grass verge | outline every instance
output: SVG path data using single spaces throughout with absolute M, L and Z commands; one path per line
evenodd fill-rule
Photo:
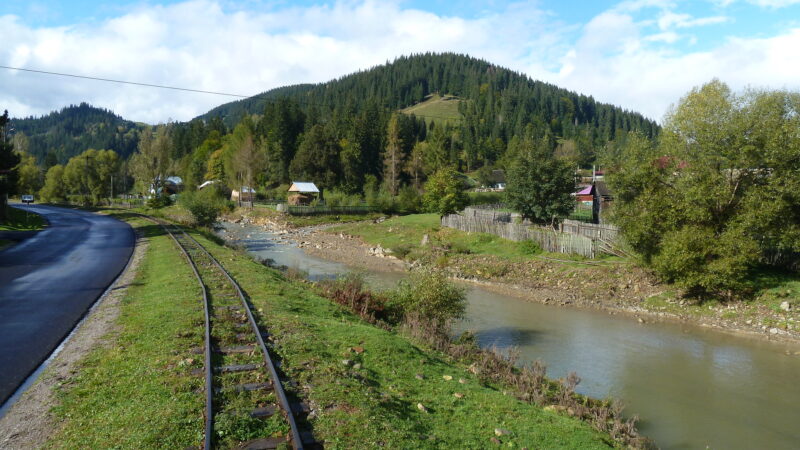
M 168 236 L 162 235 L 160 228 L 139 219 L 131 219 L 132 225 L 149 239 L 149 247 L 135 279 L 122 303 L 117 328 L 105 340 L 105 345 L 92 351 L 81 363 L 79 373 L 58 387 L 59 404 L 54 410 L 57 426 L 47 448 L 185 448 L 202 442 L 204 398 L 195 391 L 202 392 L 203 378 L 191 375 L 190 370 L 201 366 L 201 356 L 191 360 L 187 357 L 190 348 L 202 341 L 200 290 L 189 267 Z
M 27 231 L 40 230 L 44 228 L 45 222 L 41 216 L 37 214 L 20 208 L 12 207 L 7 207 L 7 219 L 0 223 L 0 231 Z

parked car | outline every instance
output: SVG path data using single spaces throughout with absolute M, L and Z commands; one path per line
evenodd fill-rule
M 21 198 L 21 200 L 23 203 L 30 204 L 34 202 L 34 196 L 32 195 L 22 195 Z

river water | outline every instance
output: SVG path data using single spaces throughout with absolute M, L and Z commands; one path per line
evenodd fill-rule
M 621 399 L 626 406 L 626 413 L 640 415 L 640 431 L 665 449 L 800 449 L 800 355 L 800 346 L 732 335 L 695 326 L 669 323 L 641 324 L 628 318 L 595 311 L 536 304 L 468 285 L 467 318 L 456 328 L 475 332 L 481 346 L 518 347 L 523 361 L 541 360 L 547 365 L 549 377 L 560 378 L 574 370 L 582 379 L 577 391 L 598 398 L 611 397 Z M 273 259 L 277 264 L 305 270 L 311 279 L 330 277 L 350 271 L 348 266 L 307 255 L 303 250 L 256 227 L 226 224 L 222 236 L 238 240 L 257 257 Z M 378 289 L 393 287 L 403 274 L 367 272 L 367 280 Z

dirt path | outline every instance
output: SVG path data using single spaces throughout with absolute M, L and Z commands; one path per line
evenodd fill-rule
M 99 345 L 111 345 L 121 302 L 134 279 L 147 247 L 147 240 L 138 236 L 132 259 L 126 270 L 113 286 L 93 309 L 62 349 L 36 381 L 17 401 L 0 421 L 0 449 L 29 449 L 42 447 L 58 425 L 49 410 L 58 403 L 54 389 L 78 373 L 80 360 Z

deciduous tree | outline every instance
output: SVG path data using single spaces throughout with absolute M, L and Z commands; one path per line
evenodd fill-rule
M 608 180 L 615 193 L 613 220 L 620 226 L 627 241 L 663 279 L 675 282 L 690 294 L 734 296 L 749 290 L 747 273 L 771 254 L 800 251 L 800 111 L 800 94 L 786 91 L 748 91 L 741 95 L 734 94 L 723 82 L 715 80 L 688 93 L 666 117 L 663 131 L 657 145 L 640 136 L 628 136 L 619 165 Z
M 506 196 L 509 205 L 525 218 L 535 222 L 555 224 L 558 219 L 566 216 L 574 209 L 575 201 L 572 195 L 575 188 L 575 180 L 574 169 L 567 163 L 554 157 L 552 142 L 547 135 L 536 144 L 529 137 L 521 141 L 521 153 L 509 172 L 507 181 Z

